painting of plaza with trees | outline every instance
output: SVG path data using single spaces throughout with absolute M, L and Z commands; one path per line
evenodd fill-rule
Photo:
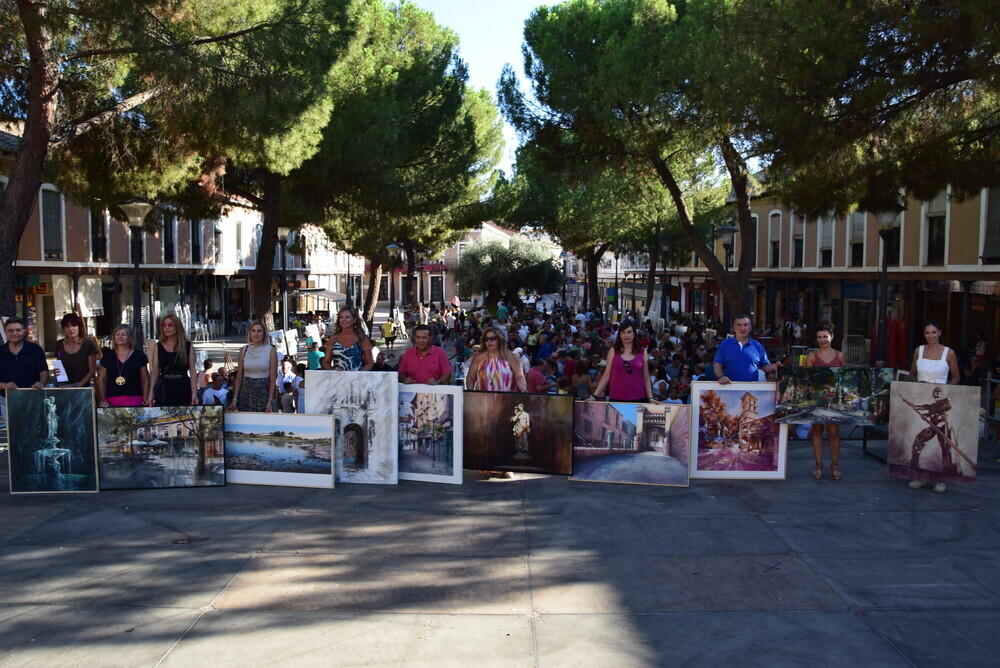
M 779 423 L 862 425 L 883 425 L 888 423 L 889 411 L 889 389 L 895 373 L 893 369 L 858 367 L 784 367 L 780 370 L 775 415 Z

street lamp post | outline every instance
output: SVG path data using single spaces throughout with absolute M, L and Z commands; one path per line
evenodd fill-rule
M 618 269 L 619 271 L 619 266 L 620 250 L 614 250 L 615 270 L 615 290 L 614 307 L 621 314 L 621 300 L 619 278 Z
M 673 238 L 670 233 L 663 233 L 660 238 L 661 258 L 664 270 L 664 275 L 661 290 L 661 316 L 664 320 L 665 324 L 669 323 L 669 312 L 671 301 L 671 297 L 670 293 L 671 289 L 670 278 L 667 265 L 667 256 L 671 249 Z
M 279 244 L 281 249 L 281 274 L 280 295 L 282 315 L 283 330 L 287 331 L 289 326 L 287 296 L 286 269 L 286 255 L 288 240 L 291 233 L 290 229 L 286 227 L 279 227 L 277 231 Z
M 140 263 L 143 245 L 143 226 L 145 218 L 153 206 L 147 202 L 133 198 L 119 204 L 119 208 L 123 211 L 128 219 L 131 233 L 131 250 L 134 267 L 133 333 L 137 349 L 142 349 L 144 336 L 142 322 Z
M 878 327 L 878 335 L 876 355 L 876 366 L 882 367 L 886 365 L 887 347 L 887 334 L 888 312 L 887 304 L 888 290 L 888 246 L 890 238 L 896 226 L 898 215 L 905 209 L 898 201 L 882 209 L 875 211 L 879 226 L 879 232 L 882 248 L 882 258 L 880 296 L 880 313 Z
M 395 290 L 394 282 L 394 265 L 401 249 L 397 244 L 390 244 L 385 247 L 389 253 L 389 317 L 390 321 L 395 322 L 394 314 L 395 304 L 394 294 Z
M 346 301 L 349 306 L 354 307 L 353 288 L 351 278 L 351 258 L 352 242 L 349 240 L 345 240 L 341 242 L 341 246 L 346 255 L 347 273 L 346 290 L 345 288 Z
M 717 238 L 721 240 L 725 251 L 725 268 L 727 272 L 733 267 L 734 245 L 734 241 L 735 235 L 738 230 L 735 226 L 727 224 L 715 228 L 714 233 Z M 724 301 L 723 320 L 723 324 L 720 329 L 727 332 L 731 320 L 729 316 L 730 306 L 728 299 Z
M 569 253 L 564 251 L 559 255 L 562 259 L 563 278 L 562 293 L 562 300 L 564 312 L 565 312 L 567 304 L 567 287 L 568 277 L 567 273 Z

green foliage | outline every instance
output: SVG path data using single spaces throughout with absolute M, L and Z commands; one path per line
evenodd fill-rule
M 461 259 L 454 276 L 460 293 L 465 298 L 477 293 L 484 296 L 484 303 L 493 304 L 500 299 L 512 300 L 521 289 L 545 294 L 555 292 L 561 287 L 563 278 L 561 270 L 554 261 L 547 247 L 524 237 L 513 236 L 508 245 L 498 240 L 478 241 L 464 247 Z

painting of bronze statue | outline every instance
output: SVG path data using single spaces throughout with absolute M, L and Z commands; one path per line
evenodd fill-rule
M 889 475 L 903 479 L 975 485 L 977 474 L 977 464 L 979 441 L 979 413 L 980 391 L 979 387 L 896 381 L 892 383 L 891 390 L 887 461 Z
M 466 392 L 464 396 L 464 467 L 473 469 L 505 470 L 569 475 L 572 471 L 573 398 L 568 395 L 549 395 L 482 392 Z
M 17 493 L 96 492 L 98 488 L 93 392 L 91 388 L 39 389 L 10 390 L 6 392 L 9 438 L 10 492 Z

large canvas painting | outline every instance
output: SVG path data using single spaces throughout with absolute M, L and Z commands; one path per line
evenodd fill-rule
M 223 435 L 223 408 L 219 406 L 185 406 L 181 407 L 117 407 L 97 409 L 98 437 L 101 488 L 105 490 L 218 486 L 226 484 Z
M 333 467 L 333 417 L 328 415 L 274 414 L 259 413 L 228 413 L 225 420 L 226 481 L 232 483 L 332 488 L 334 484 Z
M 979 387 L 910 382 L 893 382 L 891 388 L 890 413 L 887 457 L 889 474 L 896 477 L 946 483 L 976 484 L 977 470 L 980 391 Z
M 6 392 L 6 407 L 8 419 L 9 439 L 9 455 L 10 493 L 96 492 L 98 488 L 93 396 L 91 388 L 37 390 L 31 389 L 10 390 Z
M 464 467 L 473 469 L 504 470 L 569 475 L 572 471 L 572 438 L 574 401 L 571 395 L 523 394 L 515 393 L 466 392 L 464 396 Z
M 690 425 L 690 406 L 585 401 L 575 403 L 574 428 L 573 474 L 570 480 L 678 486 L 687 486 L 689 481 Z
M 696 478 L 739 479 L 784 479 L 787 451 L 787 426 L 777 423 L 774 416 L 776 392 L 775 384 L 746 382 L 723 385 L 716 382 L 695 382 L 692 386 L 692 455 L 690 465 L 690 477 Z
M 306 414 L 334 415 L 334 466 L 336 481 L 342 483 L 392 484 L 398 483 L 398 382 L 396 374 L 340 371 L 306 371 Z
M 398 411 L 399 479 L 457 484 L 462 484 L 463 452 L 463 389 L 457 386 L 412 384 L 399 386 Z
M 837 367 L 781 367 L 778 385 L 778 396 L 775 414 L 777 422 L 799 424 L 881 425 L 888 424 L 889 406 L 889 389 L 895 370 L 887 368 Z

